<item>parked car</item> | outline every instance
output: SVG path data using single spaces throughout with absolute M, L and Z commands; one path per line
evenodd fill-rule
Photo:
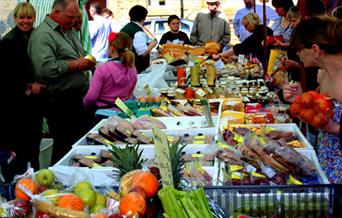
M 161 38 L 164 33 L 170 30 L 167 22 L 167 18 L 154 18 L 156 19 L 151 19 L 145 20 L 144 25 L 156 38 L 158 41 L 159 42 Z M 180 26 L 180 30 L 186 33 L 190 39 L 191 28 L 192 30 L 193 21 L 188 19 L 183 19 L 183 17 L 180 21 L 181 25 Z

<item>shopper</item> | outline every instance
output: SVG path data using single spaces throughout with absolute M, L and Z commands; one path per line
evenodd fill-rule
M 210 10 L 206 13 L 201 12 L 196 15 L 191 32 L 190 41 L 195 45 L 200 46 L 204 45 L 207 41 L 214 41 L 220 44 L 222 48 L 229 43 L 231 38 L 230 31 L 230 27 L 229 22 L 225 14 L 218 10 L 220 5 L 220 0 L 207 0 L 208 10 Z
M 290 23 L 286 15 L 288 12 L 290 8 L 294 6 L 292 0 L 272 0 L 272 5 L 275 9 L 278 14 L 281 18 L 282 19 L 277 20 L 272 26 L 274 36 L 282 36 L 283 38 L 283 42 L 288 43 L 290 40 L 291 34 L 293 30 L 290 25 Z
M 245 29 L 243 25 L 242 24 L 242 18 L 249 13 L 254 13 L 254 10 L 261 20 L 261 25 L 263 22 L 263 5 L 261 4 L 255 4 L 255 0 L 243 0 L 246 6 L 236 11 L 233 21 L 234 31 L 235 31 L 235 35 L 239 38 L 240 42 L 243 42 L 247 37 L 251 35 L 251 33 Z M 275 22 L 276 20 L 281 19 L 280 18 L 273 8 L 270 7 L 266 5 L 266 25 L 268 26 L 270 22 L 271 21 Z
M 35 170 L 39 170 L 39 147 L 42 135 L 43 103 L 41 94 L 44 90 L 45 86 L 35 81 L 33 71 L 26 51 L 29 39 L 33 30 L 33 26 L 36 15 L 34 8 L 30 3 L 25 2 L 17 4 L 13 12 L 14 20 L 16 25 L 11 31 L 4 36 L 0 43 L 0 63 L 2 67 L 2 73 L 1 77 L 2 83 L 0 87 L 0 96 L 2 103 L 0 118 L 3 127 L 1 133 L 0 148 L 7 151 L 12 150 L 16 155 L 16 159 L 12 161 L 9 165 L 5 164 L 1 167 L 4 176 L 7 182 L 12 181 L 15 174 L 23 174 L 27 169 L 27 164 L 30 163 Z
M 132 97 L 133 91 L 137 81 L 137 72 L 134 65 L 134 61 L 135 57 L 132 51 L 132 41 L 126 33 L 121 32 L 117 33 L 113 32 L 109 35 L 109 55 L 111 58 L 108 62 L 96 68 L 92 81 L 87 94 L 84 100 L 84 105 L 88 111 L 92 111 L 94 112 L 98 109 L 105 108 L 115 110 L 115 100 L 119 98 L 124 101 Z
M 107 24 L 108 22 L 110 26 L 110 32 L 119 32 L 122 27 L 118 22 L 114 20 L 114 16 L 112 11 L 108 8 L 103 8 L 101 12 L 101 16 L 103 16 L 106 20 Z
M 93 21 L 89 21 L 89 30 L 91 42 L 92 50 L 92 55 L 98 60 L 104 59 L 108 58 L 108 41 L 107 39 L 111 30 L 111 26 L 103 16 L 101 16 L 101 10 L 102 10 L 98 2 L 93 2 L 90 6 L 89 13 L 90 15 L 93 19 Z
M 335 18 L 325 16 L 323 17 L 313 17 L 299 23 L 294 31 L 290 45 L 296 49 L 305 67 L 308 66 L 316 66 L 321 68 L 322 72 L 321 84 L 320 85 L 325 91 L 329 95 L 335 100 L 334 109 L 334 116 L 332 120 L 330 120 L 327 126 L 320 130 L 318 137 L 318 159 L 330 182 L 335 183 L 342 183 L 342 157 L 339 134 L 340 134 L 340 128 L 341 110 L 339 104 L 342 100 L 342 92 L 340 88 L 342 84 L 342 21 Z
M 129 12 L 130 22 L 123 27 L 120 32 L 126 33 L 130 36 L 133 41 L 133 51 L 135 55 L 135 65 L 138 73 L 143 72 L 150 64 L 150 53 L 153 48 L 157 45 L 157 40 L 146 34 L 143 25 L 145 20 L 148 13 L 147 9 L 140 5 L 136 5 L 131 8 Z
M 188 37 L 185 32 L 181 31 L 180 30 L 180 18 L 176 15 L 172 15 L 168 17 L 168 25 L 170 29 L 171 30 L 163 34 L 159 43 L 159 45 L 162 45 L 169 42 L 170 43 L 174 42 L 174 40 L 177 40 L 178 42 L 182 42 L 182 44 L 190 44 L 190 41 Z
M 260 19 L 257 14 L 253 13 L 248 13 L 250 14 L 245 15 L 242 20 L 242 23 L 247 30 L 253 34 L 248 37 L 242 43 L 234 45 L 232 48 L 217 55 L 213 55 L 213 59 L 216 60 L 222 57 L 230 57 L 234 55 L 244 54 L 245 55 L 249 55 L 251 54 L 256 57 L 262 62 L 260 63 L 264 63 L 265 58 L 264 53 L 262 42 L 264 38 L 263 24 L 260 24 Z M 267 35 L 272 35 L 273 31 L 269 28 L 267 26 Z
M 76 0 L 55 0 L 51 13 L 45 19 L 32 34 L 28 46 L 28 52 L 34 68 L 35 76 L 43 83 L 47 85 L 47 118 L 50 132 L 54 141 L 52 156 L 52 164 L 57 161 L 70 150 L 72 144 L 84 134 L 86 130 L 85 115 L 83 104 L 83 97 L 88 87 L 88 83 L 86 71 L 94 68 L 95 63 L 83 57 L 84 54 L 80 40 L 77 38 L 75 30 L 72 28 L 79 12 L 79 7 Z

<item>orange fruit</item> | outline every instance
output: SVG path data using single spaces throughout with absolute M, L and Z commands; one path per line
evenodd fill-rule
M 299 115 L 300 117 L 303 121 L 303 122 L 307 123 L 311 123 L 315 114 L 313 110 L 313 109 L 308 108 L 304 108 L 300 111 Z
M 301 98 L 301 96 L 296 96 L 293 103 L 300 104 L 302 103 Z
M 294 103 L 290 106 L 290 112 L 293 117 L 297 117 L 299 114 L 302 108 L 302 106 L 300 104 Z
M 161 102 L 161 100 L 160 96 L 156 96 L 155 98 L 154 96 L 154 102 L 157 103 Z
M 317 92 L 315 91 L 308 91 L 307 94 L 309 94 L 315 99 L 323 97 Z
M 38 186 L 32 179 L 28 178 L 22 178 L 16 183 L 15 190 L 15 194 L 16 198 L 21 199 L 24 201 L 30 201 L 30 196 L 25 193 L 25 189 L 24 191 L 21 187 L 23 186 L 29 191 L 33 194 L 36 194 L 38 190 Z
M 108 218 L 108 215 L 104 214 L 96 214 L 96 216 L 95 214 L 93 218 Z
M 145 214 L 146 208 L 146 202 L 144 198 L 139 193 L 135 192 L 130 192 L 124 196 L 121 200 L 119 204 L 119 206 L 120 214 L 124 216 L 131 217 L 135 215 L 137 213 L 142 216 Z
M 139 100 L 140 103 L 146 103 L 147 101 L 145 97 L 141 97 Z
M 58 199 L 57 206 L 58 206 L 69 209 L 74 210 L 76 210 L 83 211 L 84 205 L 82 201 L 77 195 L 73 194 L 66 194 L 62 196 Z
M 317 98 L 319 99 L 315 99 L 313 104 L 313 108 L 314 112 L 318 113 L 322 112 L 323 113 L 328 112 L 326 111 L 330 110 L 330 105 L 328 101 L 326 99 L 322 98 Z
M 308 108 L 312 106 L 313 104 L 314 99 L 312 95 L 306 92 L 307 93 L 303 93 L 301 96 L 301 100 L 303 105 L 303 107 Z
M 154 100 L 153 96 L 148 96 L 146 101 L 149 103 L 153 103 L 154 101 Z
M 311 123 L 314 128 L 318 129 L 323 127 L 328 124 L 328 119 L 326 115 L 322 113 L 319 113 L 315 115 L 312 121 L 312 123 Z
M 131 186 L 131 190 L 138 187 L 142 188 L 146 193 L 147 197 L 151 198 L 157 194 L 159 187 L 159 183 L 157 178 L 155 175 L 148 171 L 142 171 L 138 173 L 137 173 L 133 179 L 132 180 Z

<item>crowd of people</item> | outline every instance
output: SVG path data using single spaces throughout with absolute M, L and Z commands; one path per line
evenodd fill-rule
M 37 171 L 39 167 L 38 160 L 43 116 L 47 117 L 50 133 L 53 139 L 52 165 L 68 152 L 72 144 L 88 130 L 96 110 L 100 108 L 110 108 L 115 110 L 114 99 L 118 98 L 126 100 L 132 97 L 138 74 L 146 70 L 150 63 L 150 53 L 158 44 L 157 39 L 143 26 L 149 10 L 140 5 L 133 6 L 129 11 L 130 22 L 119 28 L 113 21 L 113 13 L 108 9 L 101 9 L 97 2 L 90 4 L 89 13 L 93 20 L 89 30 L 92 46 L 92 55 L 97 59 L 106 59 L 104 64 L 96 66 L 96 62 L 86 57 L 80 39 L 77 34 L 82 28 L 82 15 L 77 0 L 55 0 L 51 11 L 37 28 L 33 28 L 36 15 L 34 7 L 29 2 L 19 3 L 14 10 L 13 16 L 16 26 L 0 40 L 0 61 L 4 72 L 0 95 L 6 104 L 0 114 L 4 129 L 0 146 L 0 164 L 5 181 L 11 181 L 14 175 L 24 173 L 29 163 Z M 333 98 L 335 103 L 334 116 L 325 128 L 311 131 L 318 131 L 318 139 L 312 142 L 316 147 L 321 165 L 332 183 L 342 183 L 342 155 L 340 145 L 340 122 L 341 113 L 339 104 L 342 100 L 342 93 L 339 88 L 342 74 L 342 33 L 341 6 L 336 1 L 333 8 L 329 3 L 329 10 L 324 11 L 326 1 L 314 0 L 306 0 L 305 17 L 302 17 L 299 5 L 295 6 L 292 0 L 271 0 L 275 10 L 267 6 L 266 18 L 267 32 L 264 31 L 261 6 L 250 0 L 244 0 L 245 7 L 237 11 L 233 21 L 234 30 L 241 42 L 226 50 L 222 50 L 230 43 L 230 25 L 226 16 L 219 9 L 221 0 L 207 0 L 208 13 L 200 12 L 196 15 L 190 37 L 180 30 L 180 18 L 176 15 L 172 15 L 167 19 L 170 30 L 163 35 L 158 45 L 175 41 L 200 46 L 211 40 L 221 45 L 221 53 L 213 55 L 213 59 L 242 54 L 252 55 L 262 61 L 268 60 L 263 48 L 265 44 L 270 47 L 286 50 L 288 55 L 282 62 L 295 82 L 284 84 L 281 91 L 284 102 L 291 103 L 296 96 L 308 89 L 302 81 L 309 78 L 317 82 L 316 73 L 319 68 L 319 90 Z M 265 41 L 265 33 L 269 36 L 282 36 Z M 89 82 L 89 72 L 94 72 Z M 311 87 L 318 87 L 316 83 Z

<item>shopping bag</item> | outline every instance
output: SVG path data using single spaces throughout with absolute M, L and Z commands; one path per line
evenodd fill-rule
M 136 86 L 133 92 L 133 95 L 138 98 L 146 95 L 144 88 L 148 84 L 152 93 L 152 96 L 156 96 L 160 95 L 159 89 L 162 88 L 167 88 L 169 87 L 167 83 L 164 79 L 164 75 L 166 71 L 167 65 L 168 65 L 165 59 L 158 59 L 153 61 L 150 67 L 146 69 L 145 73 L 139 74 L 138 77 Z

